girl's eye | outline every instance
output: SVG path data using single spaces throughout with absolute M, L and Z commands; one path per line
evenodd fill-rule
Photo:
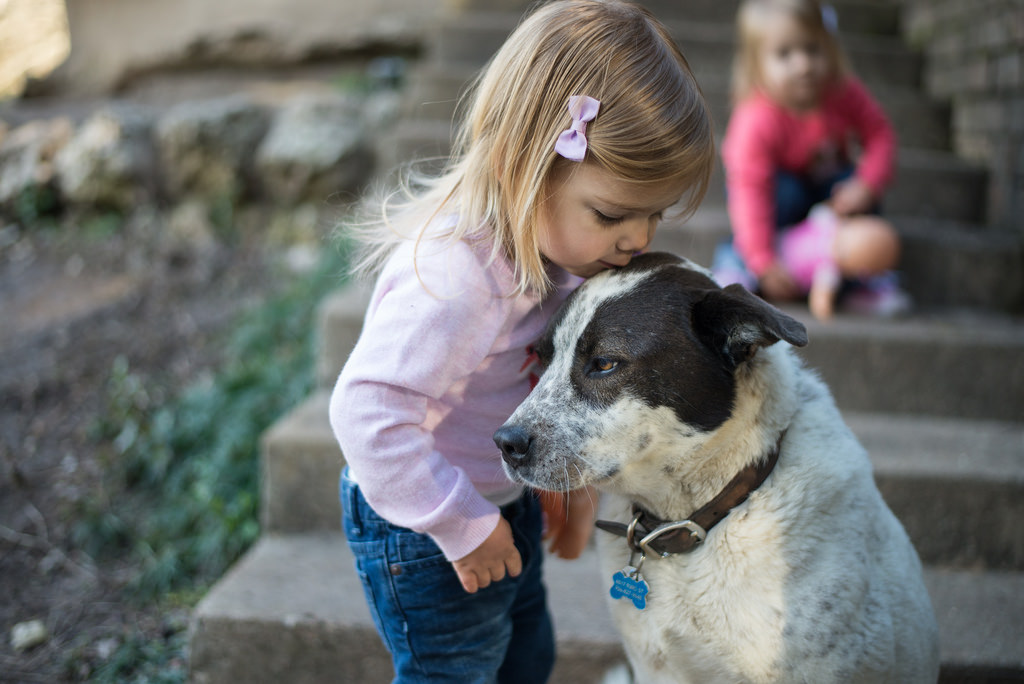
M 622 217 L 617 217 L 609 216 L 596 209 L 593 209 L 593 212 L 598 222 L 605 225 L 613 225 L 618 223 L 622 221 Z
M 616 369 L 618 365 L 618 362 L 608 358 L 602 357 L 597 357 L 592 360 L 590 366 L 591 366 L 590 375 L 600 376 L 605 375 Z

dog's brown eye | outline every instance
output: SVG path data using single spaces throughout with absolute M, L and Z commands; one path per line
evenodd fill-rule
M 618 363 L 614 360 L 602 357 L 596 357 L 591 362 L 591 372 L 597 374 L 604 374 L 613 370 L 617 367 Z

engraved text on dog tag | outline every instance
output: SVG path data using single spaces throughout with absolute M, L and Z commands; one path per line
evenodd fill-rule
M 649 587 L 637 568 L 626 566 L 623 570 L 613 575 L 613 582 L 609 593 L 613 599 L 628 598 L 638 610 L 643 610 L 646 605 L 646 596 L 649 591 Z

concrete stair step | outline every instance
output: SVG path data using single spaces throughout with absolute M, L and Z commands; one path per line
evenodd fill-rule
M 894 181 L 883 197 L 882 211 L 886 215 L 898 215 L 967 223 L 982 223 L 988 180 L 987 170 L 960 158 L 950 151 L 901 147 L 897 152 Z M 725 191 L 724 170 L 719 160 L 714 167 L 709 188 L 704 201 L 712 207 L 725 205 Z
M 826 325 L 813 319 L 804 307 L 788 307 L 787 311 L 806 324 L 811 343 L 799 352 L 810 367 L 817 369 L 829 384 L 839 406 L 850 411 L 936 416 L 960 419 L 1019 421 L 1024 414 L 1024 319 L 971 311 L 914 314 L 898 320 L 885 320 L 841 314 Z
M 873 413 L 847 413 L 846 420 L 870 454 L 875 468 L 876 480 L 891 508 L 903 522 L 925 562 L 960 567 L 1024 570 L 1024 531 L 1017 522 L 1024 518 L 1024 423 L 936 418 L 906 417 Z M 343 460 L 327 421 L 328 390 L 319 391 L 272 427 L 263 440 L 262 526 L 266 532 L 283 534 L 340 529 L 340 508 L 337 495 L 337 482 Z
M 901 145 L 913 148 L 948 150 L 950 146 L 950 110 L 949 105 L 933 102 L 915 88 L 869 84 L 873 93 L 886 112 L 898 132 Z M 480 65 L 457 65 L 428 62 L 415 69 L 410 81 L 408 92 L 403 96 L 405 117 L 451 121 L 455 117 L 458 98 L 478 69 Z M 718 131 L 724 131 L 731 109 L 731 102 L 728 79 L 709 79 L 701 81 L 701 87 L 710 108 Z
M 946 150 L 901 148 L 898 153 L 893 184 L 885 196 L 883 209 L 886 214 L 915 216 L 952 221 L 982 223 L 989 174 L 983 167 L 967 162 Z M 409 160 L 428 158 L 443 160 L 451 152 L 452 120 L 409 119 L 400 122 L 391 138 L 380 151 L 382 162 L 390 167 Z M 712 204 L 723 205 L 725 200 L 724 179 L 721 164 L 716 162 L 706 200 Z
M 484 64 L 502 44 L 521 19 L 521 12 L 472 11 L 447 14 L 440 19 L 435 29 L 429 58 L 441 64 Z M 729 70 L 734 48 L 734 27 L 731 16 L 724 20 L 716 16 L 707 19 L 686 13 L 681 17 L 676 14 L 659 16 L 679 45 L 698 79 L 719 78 Z M 842 43 L 854 70 L 867 81 L 913 86 L 921 83 L 922 57 L 908 48 L 898 36 L 848 33 L 842 36 Z
M 1019 234 L 986 230 L 953 222 L 906 216 L 893 217 L 893 221 L 901 236 L 902 244 L 901 271 L 906 274 L 906 287 L 918 305 L 925 307 L 969 307 L 1020 314 L 1024 312 L 1024 238 Z
M 316 684 L 338 682 L 365 684 L 383 683 L 391 680 L 390 660 L 375 632 L 350 553 L 341 534 L 266 535 L 211 590 L 194 611 L 190 647 L 191 680 L 196 684 L 263 683 Z M 978 572 L 927 568 L 925 578 L 940 626 L 941 682 L 1000 682 L 1024 677 L 1024 644 L 1019 637 L 1024 631 L 1024 574 L 1017 572 Z M 545 577 L 558 643 L 558 658 L 552 682 L 597 683 L 610 666 L 625 659 L 605 605 L 605 587 L 597 569 L 596 552 L 589 548 L 579 560 L 569 562 L 546 556 Z
M 1024 237 L 1012 233 L 989 230 L 980 225 L 953 221 L 887 214 L 901 236 L 903 245 L 900 267 L 902 283 L 918 309 L 969 308 L 1013 314 L 1024 314 Z M 684 225 L 668 221 L 656 233 L 652 249 L 679 253 L 703 265 L 711 265 L 715 247 L 730 237 L 730 225 L 726 209 L 709 201 Z
M 982 224 L 989 175 L 984 168 L 961 159 L 949 151 L 929 149 L 915 149 L 902 147 L 898 149 L 893 182 L 883 199 L 882 211 L 885 215 L 900 216 L 914 216 L 927 219 Z M 724 170 L 719 160 L 713 170 L 710 184 L 704 203 L 714 207 L 725 207 L 725 191 Z
M 933 415 L 961 418 L 1019 421 L 1024 414 L 1024 317 L 975 310 L 920 310 L 897 320 L 871 318 L 842 312 L 826 325 L 812 318 L 805 307 L 795 305 L 784 308 L 807 325 L 811 343 L 799 352 L 811 366 L 819 370 L 830 385 L 840 407 L 849 411 Z M 333 384 L 362 325 L 362 302 L 367 301 L 365 291 L 342 290 L 328 297 L 321 310 L 319 329 L 321 354 L 317 373 L 322 385 Z M 686 255 L 696 238 L 664 231 L 655 246 Z M 675 244 L 668 244 L 672 236 L 678 238 Z
M 836 0 L 829 3 L 837 12 L 841 31 L 847 33 L 893 35 L 899 32 L 900 14 L 898 5 L 884 0 Z M 680 3 L 676 0 L 644 0 L 639 3 L 663 20 L 674 18 L 678 20 L 688 19 L 703 22 L 733 23 L 740 0 L 689 0 L 685 3 Z M 461 0 L 458 7 L 463 11 L 494 11 L 523 13 L 535 3 L 531 0 Z
M 894 35 L 899 32 L 900 24 L 899 6 L 883 0 L 839 0 L 827 3 L 836 10 L 840 31 L 844 34 L 867 34 Z M 659 18 L 684 20 L 688 18 L 704 22 L 712 21 L 733 24 L 740 0 L 688 0 L 684 5 L 676 0 L 645 0 L 641 3 Z

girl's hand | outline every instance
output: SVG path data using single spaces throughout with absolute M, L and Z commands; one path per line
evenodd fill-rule
M 798 298 L 802 294 L 799 287 L 793 278 L 780 263 L 772 263 L 761 275 L 759 279 L 759 288 L 767 300 L 790 300 Z
M 829 204 L 838 215 L 844 216 L 869 212 L 875 204 L 875 196 L 873 191 L 867 184 L 855 177 L 851 177 L 833 186 L 832 194 Z
M 511 526 L 504 517 L 500 517 L 498 525 L 479 547 L 466 556 L 452 563 L 462 585 L 466 592 L 475 593 L 478 589 L 486 587 L 492 582 L 501 581 L 507 574 L 513 577 L 518 576 L 522 569 L 521 557 L 514 544 Z
M 565 493 L 543 493 L 541 499 L 546 517 L 547 528 L 543 539 L 550 540 L 549 551 L 564 559 L 573 559 L 578 558 L 588 543 L 593 531 L 596 514 L 597 491 L 588 487 Z

